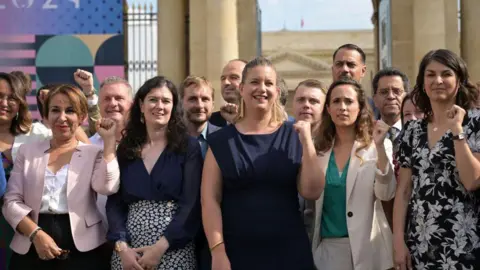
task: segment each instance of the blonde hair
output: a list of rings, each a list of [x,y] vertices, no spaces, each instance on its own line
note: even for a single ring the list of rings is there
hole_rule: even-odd
[[[179,88],[179,94],[181,99],[183,99],[185,93],[185,89],[193,85],[197,87],[201,86],[205,86],[209,88],[211,90],[212,100],[214,100],[214,95],[215,91],[210,81],[204,77],[203,76],[199,76],[189,75],[181,84]]]
[[[276,70],[271,61],[264,57],[257,57],[246,64],[245,68],[242,72],[242,78],[241,83],[244,84],[250,70],[258,66],[269,67],[273,69],[276,75],[277,74]],[[275,123],[281,123],[287,120],[287,115],[283,107],[280,102],[280,93],[275,100],[271,109],[271,114],[270,124]],[[239,112],[235,120],[235,122],[239,121],[245,117],[245,107],[244,103],[243,98],[240,98]],[[279,76],[276,76],[275,86],[278,87],[279,83]]]

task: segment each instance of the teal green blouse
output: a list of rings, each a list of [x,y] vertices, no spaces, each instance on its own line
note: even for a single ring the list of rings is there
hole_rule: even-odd
[[[326,183],[324,191],[324,198],[321,222],[321,238],[339,238],[348,237],[348,233],[346,215],[346,181],[350,158],[347,162],[342,172],[339,172],[335,160],[334,152],[332,151],[330,156],[326,174]]]

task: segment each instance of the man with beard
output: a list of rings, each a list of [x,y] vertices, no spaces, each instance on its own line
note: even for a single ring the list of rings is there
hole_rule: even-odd
[[[239,59],[236,59],[229,61],[222,71],[221,78],[221,91],[223,99],[225,100],[227,104],[223,105],[219,111],[212,114],[209,121],[214,125],[221,127],[225,126],[236,117],[240,100],[239,88],[242,78],[242,73],[244,68],[246,64],[246,61]]]
[[[184,120],[188,130],[189,135],[197,138],[201,147],[202,155],[204,158],[208,147],[207,142],[207,136],[220,128],[208,122],[212,114],[214,98],[214,90],[210,82],[203,77],[193,76],[188,76],[182,83],[179,89],[180,98],[182,102],[184,113]]]
[[[337,81],[342,77],[347,77],[355,80],[360,83],[366,73],[366,56],[363,50],[359,46],[352,44],[345,44],[337,48],[333,55],[333,59],[332,72],[333,81]],[[368,100],[377,120],[379,116],[379,111],[375,106],[373,101],[370,97]]]
[[[210,82],[203,77],[193,76],[188,76],[182,83],[179,88],[179,95],[182,102],[184,121],[190,136],[197,138],[201,148],[203,159],[208,149],[207,136],[221,128],[210,123],[209,119],[212,114],[214,99],[214,90]],[[197,262],[197,269],[211,269],[211,258],[207,240],[202,227],[201,227],[196,237],[195,243]]]

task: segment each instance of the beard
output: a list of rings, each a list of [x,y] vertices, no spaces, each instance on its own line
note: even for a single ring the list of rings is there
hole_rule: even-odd
[[[208,118],[209,120],[211,114],[207,114],[209,113],[205,112],[206,117],[204,118],[200,118],[196,116],[195,115],[195,114],[202,113],[202,110],[198,109],[192,109],[188,111],[186,111],[186,120],[196,125],[201,125],[208,121]]]

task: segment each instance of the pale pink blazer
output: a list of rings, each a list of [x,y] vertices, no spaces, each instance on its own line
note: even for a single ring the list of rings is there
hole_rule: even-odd
[[[117,192],[120,184],[119,177],[119,166],[116,158],[108,163],[104,160],[102,148],[95,145],[88,145],[80,142],[73,154],[68,168],[67,187],[67,198],[70,222],[74,243],[77,249],[82,252],[92,250],[106,242],[106,230],[102,223],[102,217],[96,205],[97,192],[104,195],[110,195]],[[37,142],[24,144],[19,148],[7,186],[2,211],[8,223],[15,229],[23,218],[27,215],[37,224],[44,186],[44,177],[49,157],[50,140]],[[27,237],[16,231],[10,246],[12,250],[19,254],[26,254],[32,244]]]

